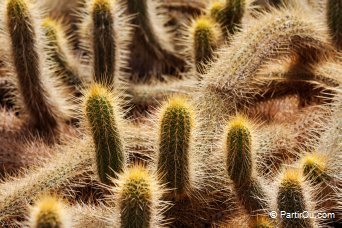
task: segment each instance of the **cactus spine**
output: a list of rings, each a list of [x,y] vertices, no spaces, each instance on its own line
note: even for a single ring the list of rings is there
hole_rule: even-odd
[[[191,188],[191,173],[189,161],[192,139],[192,133],[194,118],[191,106],[181,97],[174,97],[169,100],[162,108],[160,116],[159,143],[159,147],[157,163],[158,169],[163,177],[163,183],[165,183],[168,188],[172,189],[170,195],[176,199],[179,199],[186,195],[188,190]]]
[[[327,7],[327,18],[330,31],[331,34],[334,42],[338,50],[342,50],[342,13],[341,15],[342,7],[342,2],[339,0],[328,0]]]
[[[160,225],[161,215],[159,209],[161,203],[160,198],[163,193],[158,184],[155,177],[151,174],[142,165],[134,165],[133,167],[129,168],[122,173],[117,180],[114,180],[115,187],[114,188],[115,204],[117,204],[117,214],[120,215],[120,227],[134,227],[138,228],[159,227]]]
[[[221,36],[221,32],[216,23],[209,18],[202,16],[202,17],[195,19],[192,24],[191,29],[193,59],[194,59],[197,71],[200,72],[204,72],[202,68],[204,64],[208,63],[213,57],[215,49],[218,47]]]
[[[308,207],[304,193],[305,189],[304,188],[304,180],[299,170],[292,169],[288,169],[282,175],[277,196],[277,206],[279,211],[284,211],[287,213],[300,213],[305,211],[309,211]],[[313,227],[313,223],[310,218],[285,218],[285,217],[280,220],[281,227]]]
[[[41,75],[42,71],[41,61],[38,48],[37,31],[38,25],[34,24],[34,19],[27,0],[8,0],[6,7],[6,20],[11,42],[12,56],[18,79],[20,91],[26,109],[30,116],[30,121],[33,128],[38,130],[42,135],[46,135],[52,138],[58,128],[57,113],[55,113],[51,104],[49,103],[46,89],[42,83]]]
[[[111,183],[108,177],[113,177],[124,168],[125,160],[122,137],[119,124],[120,118],[117,112],[117,107],[116,100],[113,101],[113,96],[106,88],[99,84],[92,84],[90,87],[85,99],[85,114],[91,129],[96,152],[96,159],[98,175],[102,182],[107,184]]]
[[[245,118],[241,116],[237,116],[229,122],[226,132],[225,141],[225,151],[227,155],[226,160],[226,165],[229,177],[234,182],[234,186],[239,199],[249,213],[252,214],[266,208],[265,199],[265,194],[261,184],[255,176],[253,155],[252,152],[252,141],[251,126]]]
[[[116,57],[116,45],[114,26],[114,18],[112,10],[113,6],[112,5],[113,3],[109,0],[94,0],[92,7],[92,31],[93,47],[94,81],[98,83],[102,83],[110,87],[113,85],[115,75]]]
[[[47,42],[45,48],[48,55],[47,59],[51,62],[52,68],[57,77],[61,77],[61,78],[65,84],[73,88],[78,92],[81,89],[82,83],[80,79],[74,66],[70,64],[73,60],[70,54],[64,46],[67,45],[65,37],[60,24],[56,21],[47,17],[42,24],[42,29],[46,37]]]
[[[70,227],[70,220],[69,216],[66,212],[66,205],[61,201],[55,197],[51,196],[45,196],[38,200],[33,207],[30,212],[30,228],[66,228]]]

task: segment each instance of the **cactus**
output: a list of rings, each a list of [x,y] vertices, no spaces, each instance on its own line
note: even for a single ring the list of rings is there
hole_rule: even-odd
[[[327,5],[327,18],[328,24],[330,31],[330,33],[336,46],[338,50],[342,50],[342,17],[341,13],[342,9],[342,2],[338,0],[328,0]]]
[[[20,93],[24,103],[25,108],[29,116],[29,124],[31,128],[38,131],[41,136],[46,136],[49,141],[54,141],[60,130],[61,121],[70,119],[70,104],[68,104],[68,98],[58,96],[64,96],[62,87],[58,86],[57,82],[53,80],[47,81],[48,72],[45,72],[42,56],[40,52],[40,47],[39,26],[33,7],[29,1],[25,0],[9,0],[6,4],[6,11],[5,13],[7,29],[9,34],[11,46],[11,55],[13,63],[18,79]],[[52,91],[62,92],[55,97],[52,97]],[[56,87],[50,88],[51,84]]]
[[[51,67],[56,76],[61,78],[66,85],[73,88],[77,95],[82,87],[82,82],[78,74],[76,66],[75,67],[76,62],[71,55],[70,50],[68,50],[68,44],[67,42],[60,24],[56,21],[49,18],[45,18],[42,23],[42,29],[46,37],[47,41],[45,49],[48,55],[47,58],[51,63]]]
[[[44,196],[36,202],[30,212],[30,223],[29,227],[34,228],[47,228],[45,227],[54,228],[66,228],[71,226],[70,218],[66,209],[66,205],[62,201],[57,198],[53,196]]]
[[[327,158],[324,156],[318,153],[311,153],[313,154],[308,154],[302,158],[301,165],[305,178],[315,183],[321,183],[330,179],[328,174],[327,171]]]
[[[202,17],[195,19],[192,23],[190,30],[191,36],[190,34],[191,39],[193,58],[196,68],[198,72],[203,72],[203,65],[207,64],[214,56],[214,51],[219,45],[221,38],[221,32],[216,23],[209,18],[202,16]]]
[[[91,129],[96,152],[96,160],[98,176],[103,183],[109,184],[110,182],[109,177],[115,177],[118,172],[122,171],[125,165],[125,158],[120,125],[120,117],[118,113],[117,100],[113,100],[113,95],[104,87],[99,84],[92,84],[90,87],[85,99],[85,114]]]
[[[229,176],[239,187],[250,181],[252,174],[253,163],[252,154],[252,141],[251,136],[250,127],[245,119],[241,116],[237,116],[237,117],[230,121],[227,129],[226,144],[227,158],[226,162]]]
[[[98,83],[102,83],[110,87],[114,83],[116,60],[116,43],[114,27],[114,23],[115,23],[112,10],[113,6],[111,0],[94,0],[93,3],[91,16],[93,21],[92,34],[93,39],[94,71],[94,81]]]
[[[162,204],[160,199],[163,191],[159,185],[156,177],[151,174],[142,165],[134,165],[133,167],[129,168],[119,175],[118,179],[114,181],[113,195],[115,196],[115,204],[117,204],[116,210],[116,214],[120,216],[120,227],[143,227],[141,228],[150,227],[159,227],[161,220],[160,208]]]
[[[180,97],[173,97],[163,106],[160,113],[159,128],[158,156],[157,161],[158,171],[162,173],[163,178],[162,179],[168,188],[173,189],[170,193],[171,197],[173,197],[177,200],[183,198],[191,188],[191,178],[193,170],[190,169],[191,165],[189,164],[191,159],[190,154],[192,139],[192,133],[194,122],[194,115],[191,106],[186,101],[186,100]]]
[[[13,61],[17,75],[21,96],[24,101],[25,107],[30,116],[29,121],[33,128],[38,130],[43,135],[53,138],[59,126],[58,118],[58,114],[55,107],[51,104],[47,89],[42,82],[42,70],[41,57],[37,48],[38,44],[38,39],[37,35],[38,31],[37,25],[29,4],[28,0],[9,0],[6,4],[6,21],[11,42],[12,54]]]
[[[265,202],[266,195],[259,180],[255,175],[254,164],[255,157],[252,153],[252,125],[242,116],[235,116],[228,124],[225,137],[224,150],[226,154],[226,167],[230,179],[234,182],[234,186],[239,199],[248,212],[252,214],[257,213],[261,210],[266,209],[267,206]]]
[[[300,213],[306,211],[310,211],[306,197],[304,194],[307,191],[305,187],[304,179],[299,170],[292,169],[288,169],[283,173],[280,181],[279,188],[277,195],[277,207],[280,212],[284,211],[287,213],[296,213],[294,212]],[[288,218],[282,217],[280,223],[282,227],[314,227],[314,221],[310,218]]]
[[[93,157],[93,150],[91,142],[89,139],[83,139],[81,140],[75,139],[74,144],[57,148],[56,155],[52,157],[37,167],[33,167],[28,170],[22,175],[18,177],[6,178],[6,181],[0,184],[0,225],[4,226],[15,223],[16,219],[20,218],[25,211],[27,202],[32,202],[43,192],[55,191],[59,189],[70,189],[64,194],[70,194],[74,185],[82,183],[87,178],[86,174],[92,171]]]
[[[134,17],[131,22],[134,27],[130,45],[131,53],[129,66],[132,70],[132,79],[143,81],[151,78],[154,76],[160,79],[162,74],[167,74],[174,73],[184,67],[185,63],[174,51],[171,40],[171,36],[164,26],[166,23],[166,17],[161,16],[160,7],[161,3],[157,0],[143,0],[139,1],[135,0],[127,0],[124,4],[128,14]],[[135,57],[140,56],[139,59]],[[136,79],[133,77],[139,77]]]
[[[222,1],[224,0],[219,0],[214,2],[213,3],[209,10],[209,12],[212,18],[222,25],[222,30],[226,37],[230,35],[234,34],[241,25],[242,21],[242,19],[246,10],[246,0],[225,0],[225,2]]]

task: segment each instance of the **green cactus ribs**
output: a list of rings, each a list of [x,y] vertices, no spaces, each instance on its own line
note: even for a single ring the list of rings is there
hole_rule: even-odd
[[[190,187],[190,171],[189,159],[192,139],[193,117],[192,109],[182,97],[174,97],[169,100],[162,109],[160,117],[159,146],[157,166],[158,164],[158,170],[162,173],[163,181],[167,186],[168,188],[173,189],[170,195],[176,199],[181,198],[185,195]]]
[[[85,102],[85,113],[91,129],[96,150],[96,157],[97,169],[100,180],[105,183],[110,183],[109,176],[113,177],[124,168],[125,157],[124,157],[122,137],[118,125],[119,117],[114,106],[115,102],[112,97],[113,95],[104,87],[99,84],[93,84],[89,89]]]

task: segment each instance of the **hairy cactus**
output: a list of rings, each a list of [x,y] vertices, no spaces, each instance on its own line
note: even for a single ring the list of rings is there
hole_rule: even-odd
[[[92,164],[94,163],[93,154],[93,149],[91,145],[90,139],[82,140],[77,140],[76,138],[75,144],[66,146],[66,147],[57,148],[57,154],[49,159],[44,163],[37,167],[33,167],[27,171],[24,175],[16,178],[7,178],[6,181],[0,184],[0,225],[4,226],[15,223],[17,219],[21,217],[25,211],[28,202],[32,202],[38,198],[42,191],[47,192],[65,188],[71,190],[74,185],[72,183],[82,183],[84,180],[85,174],[90,172],[92,169]],[[69,192],[65,194],[70,194],[70,190]]]
[[[251,228],[272,228],[276,226],[272,223],[272,222],[268,216],[255,216],[257,217],[250,219],[252,220],[250,225]]]
[[[170,195],[176,199],[179,199],[185,196],[191,187],[191,179],[193,170],[191,170],[190,157],[191,153],[192,133],[194,122],[194,116],[192,108],[182,97],[173,97],[162,108],[160,115],[159,129],[158,156],[157,161],[158,171],[161,172],[162,179],[168,188],[172,189]]]
[[[47,58],[51,63],[51,67],[56,76],[61,78],[66,85],[74,89],[75,93],[79,93],[82,86],[82,82],[79,77],[78,72],[76,66],[76,62],[73,58],[68,48],[68,44],[63,31],[60,24],[56,21],[49,18],[45,18],[42,23],[42,29],[46,37],[46,46]]]
[[[54,141],[59,135],[63,121],[70,120],[72,113],[72,107],[70,101],[73,98],[68,98],[65,90],[59,81],[51,78],[49,70],[46,66],[47,64],[43,61],[42,44],[43,37],[40,37],[40,24],[34,8],[35,6],[31,1],[23,0],[10,0],[6,2],[4,15],[6,24],[5,30],[8,34],[10,43],[11,63],[16,72],[18,85],[20,94],[23,101],[24,110],[28,115],[27,123],[30,129],[38,133],[49,141]]]
[[[321,183],[325,181],[329,180],[329,176],[327,172],[327,159],[324,155],[317,153],[311,153],[313,154],[308,154],[302,158],[301,163],[301,167],[303,171],[305,178],[315,183]]]
[[[252,214],[261,212],[260,210],[266,209],[265,197],[265,193],[260,182],[255,175],[254,161],[255,159],[252,153],[252,127],[245,118],[241,116],[237,116],[229,122],[226,132],[224,146],[225,144],[226,160],[226,167],[230,178],[234,183],[237,195],[244,207]]]
[[[330,31],[331,34],[334,42],[338,50],[342,50],[342,13],[341,15],[342,7],[342,2],[339,0],[328,0],[327,5],[327,19]]]
[[[191,39],[193,58],[196,68],[198,72],[203,72],[204,65],[210,61],[213,57],[215,49],[218,47],[222,36],[220,30],[214,21],[207,17],[202,16],[202,17],[195,19],[192,23],[190,30],[191,36],[190,34]]]
[[[161,224],[161,213],[162,205],[161,197],[163,192],[157,180],[158,178],[151,174],[142,165],[136,165],[130,168],[129,168],[119,175],[118,179],[113,181],[115,185],[113,191],[115,199],[116,209],[117,215],[120,215],[120,227],[134,227],[138,228],[159,227]]]
[[[308,201],[305,195],[307,191],[305,187],[304,179],[299,170],[292,169],[288,169],[283,173],[279,184],[279,188],[277,194],[277,207],[280,212],[293,213],[301,213],[305,211],[310,211],[309,209]],[[307,218],[301,217],[298,218],[294,217],[288,218],[284,216],[280,217],[280,221],[281,227],[313,227],[314,223],[311,218]]]
[[[13,61],[17,75],[21,96],[24,101],[25,107],[30,116],[29,120],[32,127],[38,130],[42,135],[46,135],[53,138],[59,126],[58,117],[58,113],[51,101],[47,89],[42,81],[42,73],[43,69],[41,61],[42,61],[38,47],[39,37],[37,37],[38,29],[38,25],[35,20],[29,1],[25,0],[10,0],[6,2],[6,13],[5,11],[6,22],[11,42],[11,49]]]
[[[92,35],[93,39],[94,71],[94,78],[95,82],[99,83],[103,83],[108,86],[110,86],[114,83],[116,60],[116,45],[115,38],[114,23],[115,23],[112,10],[114,4],[109,0],[94,0],[92,4],[93,4],[92,13],[93,26]]]
[[[66,211],[66,207],[62,201],[55,197],[51,196],[44,196],[36,202],[34,206],[30,209],[30,216],[29,227],[32,228],[67,228],[71,226],[70,221],[71,219]]]
[[[125,165],[125,158],[122,137],[120,129],[120,117],[118,113],[117,100],[113,100],[113,95],[104,87],[98,84],[92,84],[90,87],[85,99],[85,114],[91,129],[96,152],[96,160],[98,175],[101,181],[108,184],[110,183],[109,177],[115,177],[118,172],[122,171]]]
[[[250,181],[252,174],[253,163],[252,156],[252,141],[251,136],[250,127],[247,122],[243,117],[239,116],[232,120],[229,124],[227,130],[226,144],[227,158],[226,162],[229,176],[237,185],[241,186]]]
[[[227,36],[234,34],[237,29],[241,24],[242,19],[246,9],[246,0],[217,0],[219,1],[214,1],[209,10],[210,16],[216,20],[216,21],[222,25],[222,29],[223,33]]]

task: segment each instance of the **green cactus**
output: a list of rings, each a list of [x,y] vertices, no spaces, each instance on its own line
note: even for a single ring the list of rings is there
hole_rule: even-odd
[[[212,18],[222,25],[222,29],[225,36],[229,35],[234,34],[237,29],[241,24],[242,19],[245,12],[246,5],[246,1],[244,0],[225,0],[225,2],[222,1],[224,0],[218,0],[212,4],[210,10],[209,8],[209,12]]]
[[[85,100],[85,114],[91,129],[96,150],[96,159],[98,176],[102,182],[107,184],[110,183],[109,176],[113,177],[124,168],[125,160],[122,137],[119,125],[120,118],[117,113],[116,107],[112,97],[113,95],[104,87],[99,84],[93,84],[89,89],[88,93]]]
[[[294,212],[300,213],[305,211],[309,211],[307,205],[306,199],[304,195],[304,191],[305,191],[303,183],[303,178],[299,170],[292,169],[288,169],[283,173],[279,187],[277,198],[277,205],[279,212],[284,211],[287,213],[296,213]],[[280,222],[282,227],[313,227],[313,224],[310,218],[287,218],[283,217]]]
[[[302,158],[301,163],[301,167],[304,175],[307,180],[312,181],[312,182],[317,184],[322,183],[325,181],[330,180],[329,175],[327,172],[327,159],[324,155],[317,153],[311,153],[313,154],[308,154]]]
[[[234,183],[234,185],[238,198],[249,213],[253,214],[268,207],[265,201],[266,196],[261,183],[259,181],[254,175],[254,165],[252,151],[252,141],[251,126],[247,119],[242,116],[237,116],[228,123],[225,140],[225,150],[227,154],[226,161],[226,167],[230,178]]]
[[[193,123],[194,119],[192,109],[188,103],[181,97],[174,97],[167,102],[162,109],[160,116],[159,144],[158,159],[157,161],[158,169],[162,174],[164,182],[168,188],[172,189],[170,195],[176,199],[182,198],[187,192],[190,187],[190,178],[189,151],[191,147]]]
[[[93,40],[94,76],[94,81],[98,83],[102,83],[107,86],[111,87],[113,84],[115,75],[116,53],[116,44],[114,27],[114,23],[115,23],[112,11],[113,6],[111,0],[94,0],[92,8],[92,18],[93,28],[92,33]]]
[[[41,75],[42,71],[41,61],[39,52],[37,48],[37,25],[34,24],[33,14],[30,10],[29,3],[25,0],[8,0],[6,7],[7,11],[6,12],[7,25],[10,37],[13,61],[17,75],[20,92],[26,109],[30,116],[29,121],[33,128],[38,130],[41,134],[52,138],[55,134],[58,127],[57,114],[53,109],[54,107],[50,104],[46,89],[43,84]]]
[[[341,15],[342,7],[342,2],[339,0],[328,0],[327,7],[327,18],[330,31],[331,34],[334,42],[338,50],[342,50],[342,13]]]
[[[82,83],[80,79],[74,66],[71,65],[72,60],[69,52],[68,53],[66,40],[64,34],[60,25],[57,21],[49,18],[45,18],[42,23],[42,29],[46,37],[47,43],[45,49],[48,54],[47,58],[51,63],[53,72],[55,73],[57,77],[61,77],[61,78],[65,84],[75,89],[75,93],[79,92],[82,86]]]
[[[120,175],[117,186],[115,191],[118,196],[117,197],[118,206],[120,213],[121,228],[131,227],[140,228],[138,227],[144,228],[153,227],[153,218],[156,208],[158,202],[154,201],[155,199],[155,195],[159,193],[154,191],[154,181],[148,171],[144,167],[137,165],[131,168],[130,168]]]
[[[216,23],[209,18],[202,16],[202,17],[195,19],[192,24],[191,29],[192,47],[193,57],[196,66],[197,72],[204,73],[203,69],[203,65],[209,62],[213,57],[215,49],[218,47],[221,36],[221,32]]]
[[[66,212],[66,207],[62,201],[55,197],[51,196],[44,196],[36,202],[34,206],[31,208],[30,217],[30,228],[65,228],[70,227],[70,220],[69,216]]]
[[[229,177],[239,186],[243,185],[251,180],[253,166],[252,161],[252,155],[251,148],[252,144],[251,133],[247,122],[242,116],[238,116],[229,123],[227,131],[226,144],[227,159],[226,161]]]

